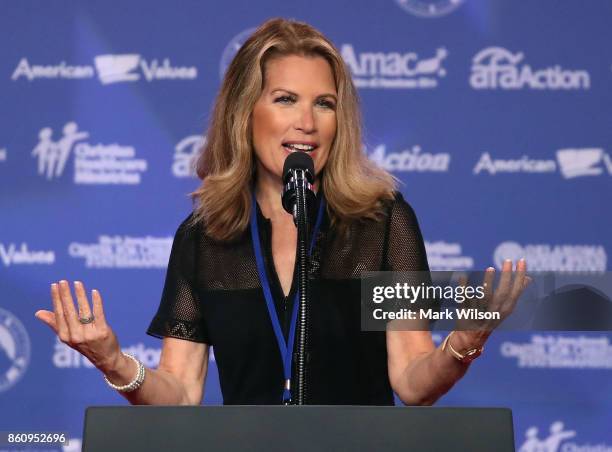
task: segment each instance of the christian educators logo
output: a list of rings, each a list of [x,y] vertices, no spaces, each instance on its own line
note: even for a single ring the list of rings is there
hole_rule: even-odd
[[[590,74],[585,70],[575,70],[565,69],[558,65],[537,69],[532,68],[532,66],[523,62],[525,55],[521,52],[513,53],[503,47],[488,47],[477,53],[472,59],[472,71],[469,81],[472,88],[477,90],[488,89],[514,90],[525,89],[548,90],[588,90],[590,86]]]
[[[403,9],[417,16],[427,18],[433,18],[442,16],[450,13],[459,7],[465,0],[395,0]]]
[[[30,340],[26,330],[20,321],[10,312],[0,308],[0,392],[7,390],[14,385],[25,373],[30,361]]]
[[[53,131],[49,126],[40,130],[37,144],[32,151],[32,156],[38,159],[38,174],[49,180],[62,176],[71,153],[74,153],[74,184],[113,185],[136,185],[141,183],[141,173],[147,170],[147,160],[135,158],[135,149],[131,146],[120,145],[116,143],[108,144],[91,144],[82,140],[89,138],[89,132],[80,131],[76,122],[67,122],[62,131],[63,136],[56,141],[53,138]]]

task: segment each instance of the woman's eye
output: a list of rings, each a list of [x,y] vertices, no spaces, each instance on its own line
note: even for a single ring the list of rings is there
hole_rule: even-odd
[[[286,104],[295,102],[295,98],[291,96],[281,96],[277,98],[276,97],[275,102],[282,103]]]
[[[334,102],[328,100],[322,99],[317,102],[317,104],[320,106],[325,107],[323,108],[335,109],[335,105]]]

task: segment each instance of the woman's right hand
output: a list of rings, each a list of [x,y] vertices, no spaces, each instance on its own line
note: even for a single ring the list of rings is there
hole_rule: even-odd
[[[61,341],[76,350],[90,360],[93,365],[106,374],[113,370],[122,356],[120,347],[115,334],[106,322],[100,293],[95,288],[92,292],[93,312],[94,320],[90,323],[81,323],[79,319],[91,317],[92,313],[83,284],[77,281],[73,284],[78,306],[78,312],[75,307],[68,281],[63,280],[58,283],[51,284],[51,296],[53,304],[53,311],[40,310],[35,313],[36,317],[51,328],[57,335]]]

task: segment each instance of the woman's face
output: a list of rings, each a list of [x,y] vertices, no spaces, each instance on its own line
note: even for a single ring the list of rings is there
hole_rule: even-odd
[[[274,179],[282,179],[282,172],[285,159],[291,152],[307,152],[313,159],[316,174],[319,174],[325,165],[336,133],[336,111],[337,95],[332,70],[328,62],[320,56],[310,57],[291,55],[271,59],[266,63],[264,87],[260,97],[253,108],[252,123],[253,143],[257,160],[257,172],[259,178],[266,177]]]

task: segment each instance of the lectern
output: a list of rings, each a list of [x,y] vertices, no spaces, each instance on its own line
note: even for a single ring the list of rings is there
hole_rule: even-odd
[[[375,451],[379,452],[408,451],[481,451],[514,452],[514,445],[511,410],[502,408],[407,407],[320,406],[215,406],[163,407],[155,406],[91,407],[86,410],[83,446],[83,452],[128,451],[132,452],[175,451],[203,451],[207,452],[228,451],[278,452],[327,451]]]

